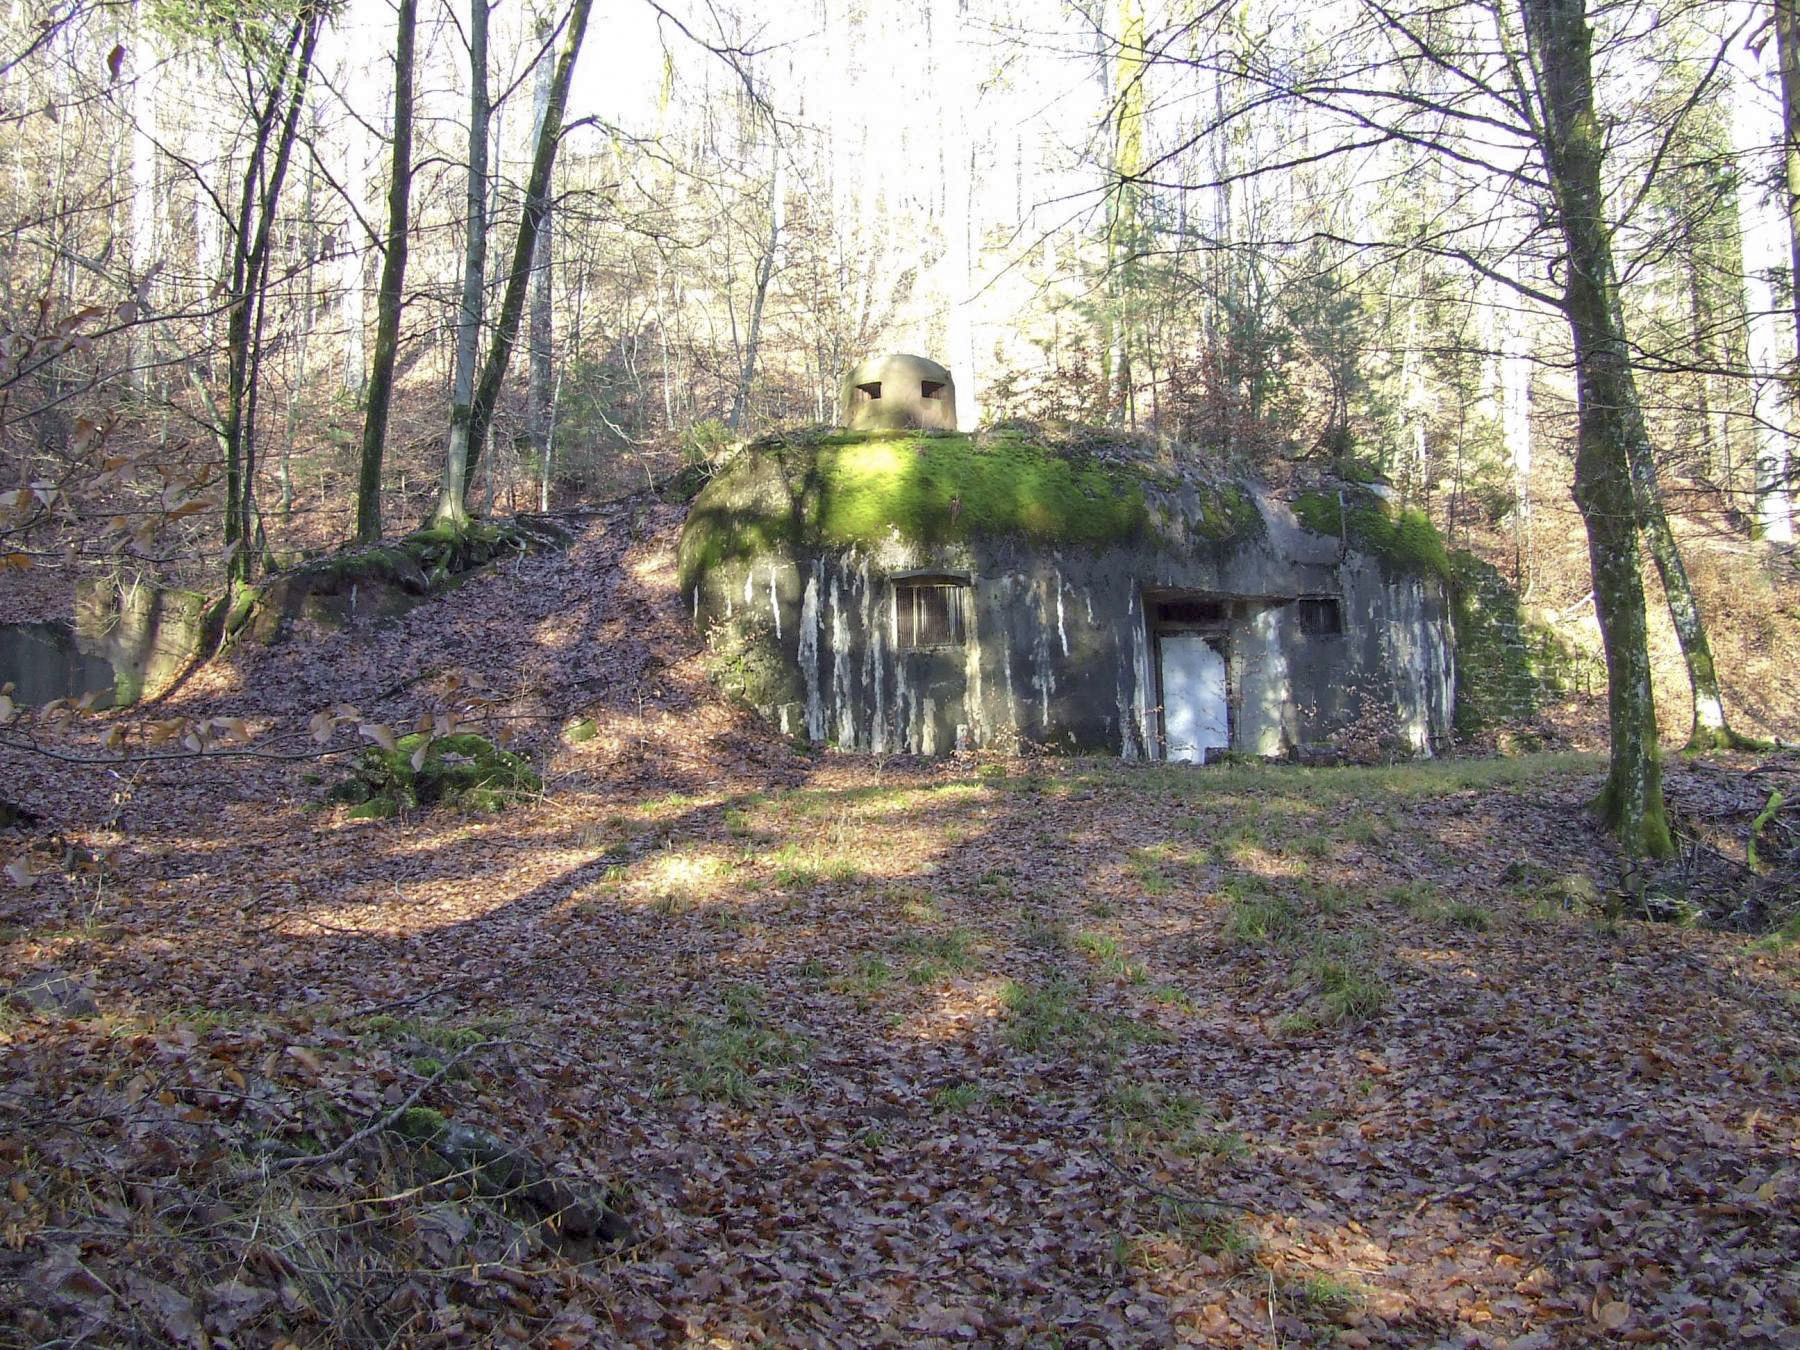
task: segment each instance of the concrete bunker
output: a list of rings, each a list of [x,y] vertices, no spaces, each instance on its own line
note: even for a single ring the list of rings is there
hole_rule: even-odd
[[[855,429],[765,439],[744,451],[697,497],[681,542],[681,586],[723,683],[795,736],[869,751],[944,754],[960,748],[1030,748],[1202,763],[1227,752],[1268,756],[1369,748],[1379,753],[1430,754],[1450,743],[1454,658],[1443,546],[1429,526],[1354,484],[1327,482],[1282,497],[1258,482],[1174,471],[1123,440],[1085,431],[1063,439],[1013,424],[975,435]]]

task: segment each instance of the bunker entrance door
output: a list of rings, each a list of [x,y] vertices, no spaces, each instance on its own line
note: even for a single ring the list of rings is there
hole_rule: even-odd
[[[1204,764],[1211,753],[1229,748],[1226,664],[1220,652],[1204,635],[1188,632],[1165,632],[1159,635],[1165,759]]]

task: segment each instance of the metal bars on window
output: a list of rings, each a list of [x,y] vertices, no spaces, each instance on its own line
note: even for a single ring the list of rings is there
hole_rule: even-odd
[[[896,582],[895,593],[897,645],[901,650],[963,645],[964,640],[963,585],[947,582]]]

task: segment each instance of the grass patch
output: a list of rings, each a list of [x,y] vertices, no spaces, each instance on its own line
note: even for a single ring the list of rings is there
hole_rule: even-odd
[[[1300,969],[1316,990],[1310,1006],[1315,1023],[1321,1026],[1365,1022],[1372,1019],[1385,1009],[1390,1001],[1392,992],[1360,940],[1337,939],[1323,942],[1302,962]]]
[[[1470,902],[1454,902],[1445,910],[1445,917],[1452,925],[1471,931],[1485,931],[1492,926],[1492,916],[1486,908]]]
[[[1249,1154],[1249,1145],[1243,1135],[1235,1130],[1220,1128],[1193,1128],[1178,1143],[1178,1150],[1191,1156],[1207,1156],[1228,1162],[1240,1160]]]
[[[828,881],[852,881],[861,877],[861,870],[852,860],[841,858],[821,858],[816,849],[789,842],[767,857],[772,883],[779,888],[804,888]]]
[[[787,1080],[787,1071],[810,1052],[806,1040],[767,1023],[762,1015],[760,993],[741,984],[725,990],[723,1016],[688,1018],[678,1050],[681,1066],[679,1079],[682,1089],[694,1095],[742,1107],[754,1101],[764,1083]]]
[[[961,974],[975,970],[974,936],[969,930],[958,928],[943,933],[907,935],[898,940],[898,949],[916,958],[920,963]]]
[[[1203,1115],[1199,1103],[1184,1095],[1165,1092],[1153,1086],[1140,1083],[1125,1083],[1111,1090],[1105,1099],[1108,1112],[1123,1125],[1127,1138],[1177,1137],[1187,1132]]]
[[[1148,979],[1143,967],[1129,960],[1125,955],[1117,939],[1109,935],[1092,932],[1081,932],[1074,938],[1076,949],[1086,954],[1116,979],[1132,984],[1142,984]]]
[[[1023,942],[1029,947],[1048,952],[1064,949],[1069,943],[1067,924],[1055,916],[1032,912],[1023,918],[1021,935]]]
[[[1066,979],[1055,977],[1034,985],[1010,981],[1001,990],[1000,1001],[1006,1013],[1005,1041],[1014,1048],[1030,1053],[1069,1048],[1088,1041],[1092,1034],[1090,1016],[1076,1006],[1077,986]]]
[[[957,1114],[966,1111],[980,1103],[986,1095],[980,1085],[972,1082],[966,1082],[941,1087],[933,1091],[929,1099],[932,1110],[946,1114]]]
[[[1136,849],[1126,867],[1127,874],[1135,880],[1148,896],[1163,896],[1172,892],[1175,883],[1168,870],[1168,865],[1175,860],[1173,851],[1166,843]]]
[[[1289,1292],[1308,1308],[1334,1313],[1346,1311],[1359,1306],[1366,1297],[1366,1291],[1360,1285],[1329,1273],[1316,1273],[1289,1287]]]
[[[1421,878],[1390,886],[1384,894],[1387,900],[1415,917],[1431,920],[1442,918],[1447,908],[1443,894],[1435,884]]]
[[[868,1001],[889,987],[893,983],[894,973],[892,965],[882,956],[872,953],[865,953],[859,956],[852,971],[834,980],[831,987],[838,992],[849,994],[861,1001]]]
[[[1300,917],[1292,902],[1284,897],[1263,895],[1243,895],[1230,900],[1225,919],[1225,934],[1229,940],[1242,945],[1268,944],[1284,945],[1298,939],[1302,927]]]

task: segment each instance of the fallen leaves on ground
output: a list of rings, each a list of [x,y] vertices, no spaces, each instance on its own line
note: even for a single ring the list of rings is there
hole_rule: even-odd
[[[0,1027],[0,1342],[214,1343],[1003,1345],[1789,1343],[1800,1318],[1800,1049],[1792,949],[1703,931],[1610,921],[1602,899],[1617,872],[1582,815],[1597,767],[1579,756],[1339,770],[1136,766],[1086,761],[910,761],[801,753],[711,694],[673,582],[671,508],[630,502],[595,517],[568,552],[512,562],[389,626],[242,650],[201,673],[150,714],[293,726],[340,703],[392,727],[429,713],[433,677],[466,670],[545,770],[546,795],[491,817],[437,812],[359,823],[325,801],[329,769],[237,759],[82,771],[13,755],[10,794],[107,865],[69,868],[42,847],[5,900],[5,968],[62,974],[94,1003],[13,1007]],[[417,1145],[456,1121],[614,1199],[633,1229],[625,1245],[564,1231],[554,1213]],[[556,733],[572,716],[592,717],[597,736],[565,745]]]

